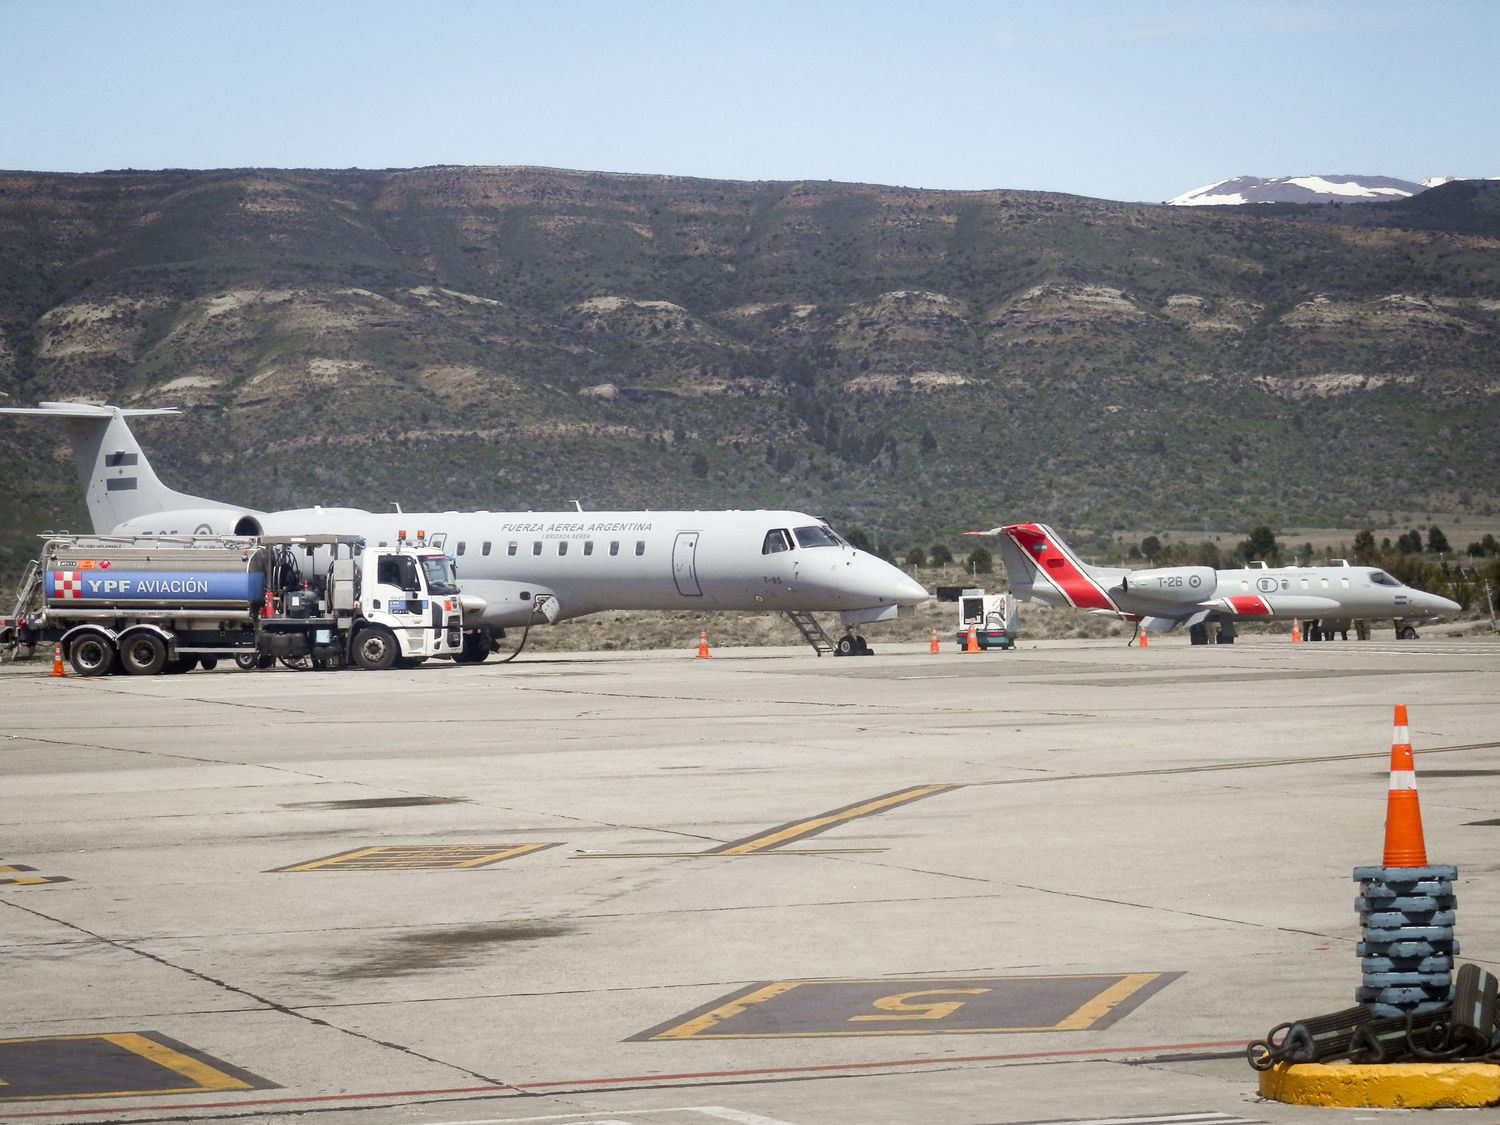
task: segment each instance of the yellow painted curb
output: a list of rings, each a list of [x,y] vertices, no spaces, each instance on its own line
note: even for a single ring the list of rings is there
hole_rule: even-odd
[[[1259,1075],[1259,1094],[1264,1098],[1290,1104],[1355,1108],[1474,1108],[1500,1105],[1500,1065],[1477,1063],[1394,1063],[1390,1064],[1308,1063],[1304,1064],[1280,1064]]]

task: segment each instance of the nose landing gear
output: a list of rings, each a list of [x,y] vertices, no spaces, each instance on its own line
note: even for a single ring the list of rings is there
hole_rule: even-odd
[[[839,639],[835,646],[834,655],[839,656],[863,656],[872,655],[872,651],[863,636],[855,633],[851,629]]]

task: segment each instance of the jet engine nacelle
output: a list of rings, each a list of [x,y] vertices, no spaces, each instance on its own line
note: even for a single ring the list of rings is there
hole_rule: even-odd
[[[561,618],[561,605],[552,589],[534,583],[487,579],[483,580],[466,580],[460,570],[459,579],[466,596],[471,594],[483,600],[482,621],[486,626],[504,628],[543,624],[554,624]],[[466,611],[464,624],[470,627],[471,619]]]
[[[235,508],[205,508],[168,511],[139,516],[114,527],[113,532],[143,535],[217,535],[260,536],[263,529],[259,514]]]
[[[1213,568],[1205,566],[1159,568],[1134,572],[1121,578],[1118,591],[1132,599],[1155,602],[1165,605],[1188,605],[1197,603],[1214,596],[1217,585],[1217,574]]]

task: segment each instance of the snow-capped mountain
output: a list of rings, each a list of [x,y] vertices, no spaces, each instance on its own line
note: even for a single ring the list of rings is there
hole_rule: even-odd
[[[1420,183],[1381,176],[1324,175],[1274,178],[1243,176],[1195,189],[1167,201],[1171,206],[1235,205],[1253,203],[1301,203],[1368,202],[1406,198],[1452,178],[1438,177]]]

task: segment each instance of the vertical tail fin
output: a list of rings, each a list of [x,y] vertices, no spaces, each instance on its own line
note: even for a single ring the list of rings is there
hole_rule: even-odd
[[[1092,567],[1084,563],[1050,527],[1042,524],[1025,523],[1002,526],[989,532],[967,534],[996,534],[1001,536],[1000,547],[1013,593],[1020,599],[1058,607],[1067,606],[1121,612],[1106,588],[1106,580],[1127,571]]]
[[[179,493],[161,484],[125,419],[135,416],[167,415],[180,413],[174,408],[132,409],[76,403],[44,402],[37,408],[0,408],[0,414],[47,416],[61,419],[69,435],[94,532],[105,532],[138,517],[175,509],[219,506],[217,502]]]

